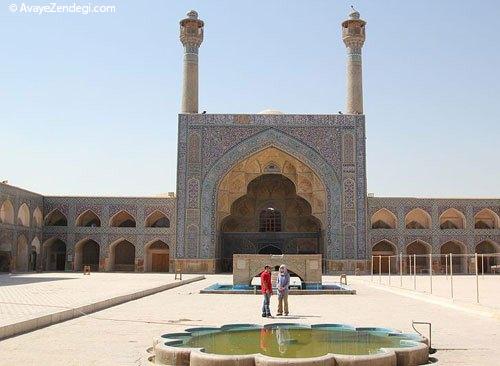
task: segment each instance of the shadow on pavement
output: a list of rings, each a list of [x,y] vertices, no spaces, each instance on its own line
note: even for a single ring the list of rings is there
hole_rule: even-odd
[[[59,277],[35,277],[19,275],[6,274],[2,274],[0,277],[0,287],[6,286],[21,285],[33,283],[37,283],[57,281],[66,280],[76,279],[77,278]]]
[[[319,318],[322,316],[312,315],[288,315],[286,316],[274,316],[271,318],[276,319],[282,319],[287,320],[296,319],[315,318]]]

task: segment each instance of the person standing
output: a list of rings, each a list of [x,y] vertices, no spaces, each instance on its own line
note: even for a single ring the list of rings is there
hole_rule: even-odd
[[[279,272],[277,278],[277,285],[278,303],[278,307],[277,316],[281,316],[283,314],[283,310],[286,317],[289,313],[288,304],[288,296],[290,281],[290,276],[285,265],[283,264],[279,267]]]
[[[263,296],[262,317],[271,317],[270,306],[270,300],[272,293],[271,273],[271,269],[269,265],[265,265],[263,273],[262,271],[260,278],[261,278],[261,292]]]

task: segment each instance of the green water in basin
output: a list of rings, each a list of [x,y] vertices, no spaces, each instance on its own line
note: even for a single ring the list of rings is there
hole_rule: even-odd
[[[345,329],[329,329],[297,328],[284,326],[270,328],[262,328],[231,330],[223,330],[206,333],[195,333],[181,342],[177,347],[203,348],[206,353],[226,355],[240,355],[260,353],[271,357],[292,358],[305,358],[321,356],[330,353],[352,355],[365,355],[379,353],[381,348],[389,348],[415,346],[414,342],[406,342],[407,338],[403,334],[396,336],[389,336],[388,333]]]

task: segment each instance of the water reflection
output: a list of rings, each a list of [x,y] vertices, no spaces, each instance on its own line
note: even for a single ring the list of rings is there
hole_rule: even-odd
[[[341,327],[339,328],[331,327],[312,329],[306,326],[300,326],[288,324],[277,324],[271,326],[245,329],[241,328],[228,330],[212,331],[205,333],[199,333],[183,341],[181,347],[203,348],[205,352],[215,354],[236,355],[253,354],[260,353],[268,356],[289,358],[322,356],[328,353],[352,355],[366,355],[380,352],[380,348],[412,346],[412,342],[402,344],[401,340],[413,338],[409,335],[390,336],[385,331],[369,330],[358,330]]]

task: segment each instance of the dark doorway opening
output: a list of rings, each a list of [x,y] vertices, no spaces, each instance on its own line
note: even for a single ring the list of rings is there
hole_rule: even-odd
[[[282,250],[278,247],[274,245],[267,245],[259,250],[258,254],[266,254],[275,255],[279,255],[283,254]]]

